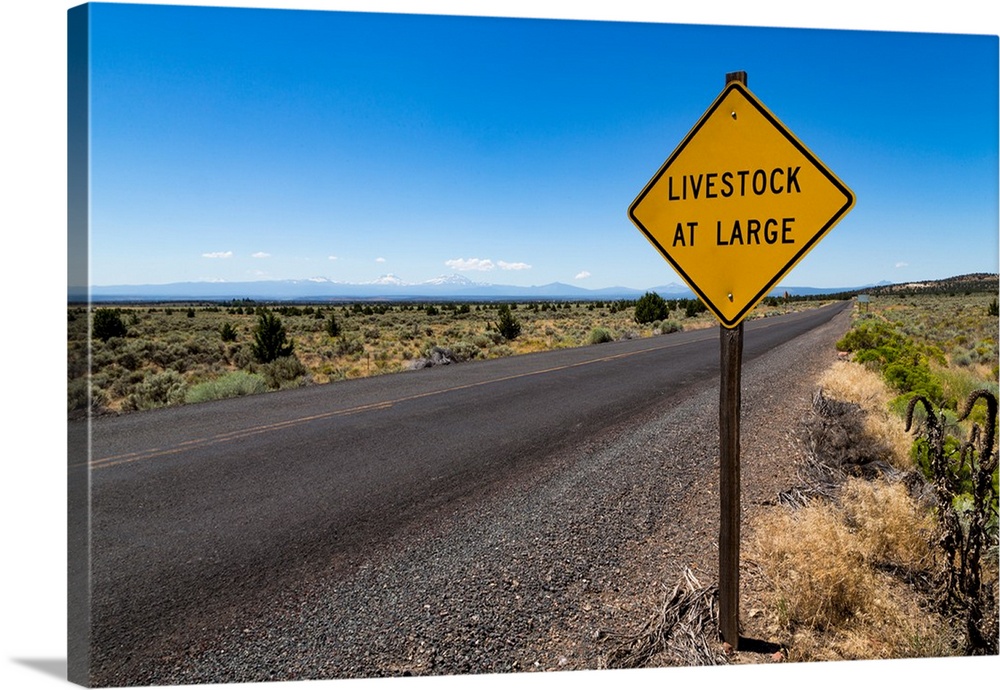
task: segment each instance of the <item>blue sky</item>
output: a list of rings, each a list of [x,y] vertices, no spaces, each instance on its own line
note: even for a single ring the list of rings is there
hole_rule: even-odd
[[[285,10],[96,4],[92,16],[92,153],[91,282],[96,285],[324,277],[349,282],[369,281],[389,272],[412,283],[455,272],[483,282],[534,286],[556,281],[587,287],[627,286],[641,289],[680,280],[627,218],[627,207],[720,91],[727,71],[747,70],[750,89],[858,196],[854,210],[788,275],[783,284],[832,287],[938,278],[962,273],[998,270],[997,36],[719,26],[645,22],[495,18]]]
[[[831,286],[937,277],[996,268],[997,202],[997,44],[994,36],[755,28],[643,22],[523,19],[223,8],[97,4],[92,23],[92,153],[91,282],[97,284],[324,277],[358,283],[391,272],[412,283],[455,271],[476,280],[527,285],[561,281],[588,287],[623,285],[640,288],[675,281],[674,273],[626,218],[628,204],[717,94],[727,70],[746,69],[752,90],[857,193],[855,210],[788,276],[785,283]]]

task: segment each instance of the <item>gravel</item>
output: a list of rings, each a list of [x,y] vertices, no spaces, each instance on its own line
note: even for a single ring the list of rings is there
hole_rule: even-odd
[[[454,502],[370,548],[363,555],[303,571],[292,569],[274,579],[268,590],[239,592],[223,607],[177,620],[173,630],[94,680],[113,685],[200,683],[601,669],[610,634],[634,632],[689,568],[704,585],[717,580],[718,482],[717,468],[718,390],[716,381],[689,390],[679,404],[560,450],[531,477],[517,478]],[[744,520],[773,503],[777,493],[795,484],[798,426],[808,411],[817,376],[837,357],[833,344],[848,326],[846,312],[832,322],[743,366],[742,483]]]

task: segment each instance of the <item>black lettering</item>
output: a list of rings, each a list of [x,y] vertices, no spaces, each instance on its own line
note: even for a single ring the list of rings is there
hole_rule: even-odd
[[[722,240],[721,233],[721,228],[722,222],[717,220],[717,246],[725,246],[730,243]]]
[[[739,220],[736,220],[734,224],[733,230],[731,234],[729,244],[743,244],[743,238],[742,231]]]
[[[745,196],[745,179],[749,172],[748,170],[737,171],[737,174],[740,178],[740,196]]]
[[[715,180],[718,176],[718,173],[708,173],[706,176],[706,198],[715,198],[719,195],[714,192]]]
[[[797,180],[797,176],[800,170],[800,166],[798,166],[793,169],[788,167],[787,184],[788,193],[791,193],[793,185],[794,185],[796,192],[802,193]]]
[[[749,219],[747,223],[747,229],[746,244],[754,243],[760,245],[759,233],[761,226],[760,221],[756,219]]]
[[[794,239],[788,238],[788,233],[792,231],[791,224],[796,219],[792,218],[783,218],[782,221],[782,240],[781,240],[783,244],[794,244]]]
[[[721,177],[723,186],[723,191],[720,192],[722,196],[727,198],[733,195],[733,190],[732,181],[733,173],[728,171],[723,173]]]
[[[777,220],[770,218],[765,221],[764,228],[764,232],[765,242],[770,245],[775,243],[778,237],[777,232],[774,228],[777,224]]]
[[[780,168],[776,168],[772,170],[770,177],[770,186],[772,193],[776,194],[780,194],[784,191],[784,187],[780,187],[776,186],[775,181],[776,175],[784,173],[784,169]]]
[[[682,223],[678,222],[675,230],[675,234],[673,240],[673,245],[674,247],[678,246],[678,241],[680,244],[680,246],[685,246],[685,240]]]
[[[767,175],[765,171],[761,169],[757,169],[754,173],[752,182],[754,195],[761,195],[767,190]]]
[[[674,201],[681,200],[681,197],[679,197],[674,194],[673,183],[673,178],[671,175],[668,179],[668,201]]]
[[[698,199],[702,183],[704,178],[703,174],[699,174],[696,179],[694,175],[690,176],[691,180],[693,196],[694,199]]]

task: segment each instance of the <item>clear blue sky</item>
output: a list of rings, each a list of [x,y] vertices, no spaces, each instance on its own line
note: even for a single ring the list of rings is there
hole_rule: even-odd
[[[998,271],[998,45],[996,36],[686,25],[655,23],[429,16],[285,10],[96,4],[92,16],[92,183],[91,282],[96,285],[322,277],[355,283],[390,273],[412,283],[455,272],[480,281],[533,286],[558,281],[594,288],[620,285],[642,289],[680,280],[626,217],[629,204],[722,89],[726,71],[747,70],[750,89],[857,194],[856,208],[785,278],[784,284],[830,287],[939,278],[967,272]]]

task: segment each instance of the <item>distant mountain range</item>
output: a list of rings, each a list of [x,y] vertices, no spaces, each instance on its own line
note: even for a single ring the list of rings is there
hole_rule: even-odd
[[[389,299],[394,300],[595,300],[636,299],[648,291],[670,299],[691,298],[695,295],[687,286],[676,283],[639,289],[618,286],[598,289],[588,289],[558,282],[528,287],[475,282],[462,275],[447,275],[417,283],[410,283],[388,273],[373,281],[361,283],[344,283],[323,278],[238,282],[183,282],[164,284],[92,286],[89,297],[94,301],[143,301],[224,300],[239,299],[290,301],[369,300]],[[843,288],[779,287],[771,292],[775,295],[789,294],[799,296],[855,292],[877,287],[876,285]],[[83,288],[69,288],[69,300],[73,302],[87,301],[87,291]]]

